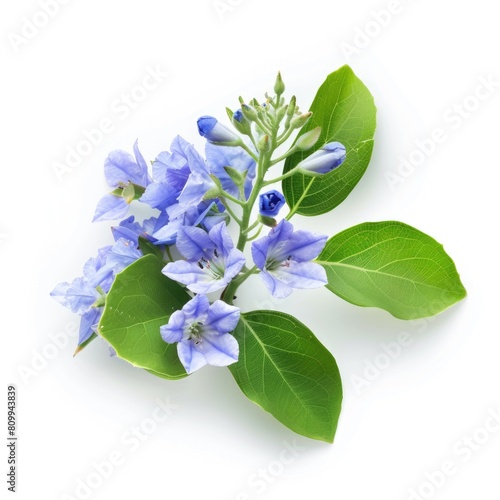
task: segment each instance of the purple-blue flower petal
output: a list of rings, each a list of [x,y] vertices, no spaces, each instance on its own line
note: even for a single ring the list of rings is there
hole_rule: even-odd
[[[111,194],[107,194],[101,198],[97,205],[93,220],[93,222],[96,222],[108,220],[117,220],[126,216],[129,210],[129,206],[126,201],[122,198]]]
[[[179,229],[177,237],[177,248],[183,257],[190,261],[197,261],[204,255],[215,248],[215,244],[206,232],[202,228],[185,226],[180,228]]]
[[[236,307],[231,306],[220,300],[217,300],[209,307],[205,324],[206,327],[213,329],[219,332],[224,332],[228,333],[233,331],[236,327],[240,318],[240,309]]]

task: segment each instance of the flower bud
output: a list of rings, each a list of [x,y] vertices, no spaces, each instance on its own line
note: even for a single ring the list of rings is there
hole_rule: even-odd
[[[279,96],[282,95],[285,91],[285,85],[282,79],[281,74],[279,71],[277,77],[276,82],[274,87],[274,91],[278,97]]]
[[[301,128],[306,125],[312,115],[312,112],[309,112],[302,114],[292,119],[290,126],[294,129],[298,129]]]
[[[275,190],[273,190],[266,193],[260,195],[259,202],[259,212],[262,216],[270,218],[277,216],[280,210],[285,204],[285,199],[282,193]]]
[[[317,127],[312,130],[304,134],[297,139],[296,144],[297,149],[302,150],[307,150],[313,147],[317,142],[321,134],[321,127]]]
[[[246,104],[242,104],[241,109],[243,114],[247,120],[251,121],[255,121],[258,117],[257,112],[251,107]]]
[[[333,142],[326,145],[308,157],[297,165],[297,168],[303,169],[303,173],[307,173],[313,175],[318,175],[325,174],[340,166],[346,160],[346,149],[340,142]]]
[[[240,109],[235,112],[232,117],[232,122],[234,127],[241,133],[245,135],[251,135],[251,122],[248,120]]]
[[[207,139],[210,143],[225,145],[236,145],[242,142],[240,138],[230,130],[219,122],[216,118],[209,116],[202,116],[197,122],[200,135]]]
[[[271,149],[271,141],[268,135],[264,135],[259,141],[257,145],[259,152],[264,153],[268,153]]]

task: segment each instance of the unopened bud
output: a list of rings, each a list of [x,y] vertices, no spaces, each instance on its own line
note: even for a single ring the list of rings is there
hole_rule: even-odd
[[[251,135],[251,122],[248,120],[240,109],[235,112],[232,117],[232,122],[234,127],[241,133],[245,135]]]
[[[306,125],[312,115],[312,112],[308,112],[300,115],[296,117],[292,120],[290,125],[293,129],[297,129],[301,128]]]
[[[203,116],[197,121],[199,133],[210,142],[214,144],[229,145],[238,145],[241,141],[240,137],[239,137],[226,127],[219,122],[216,118],[209,116]]]
[[[259,141],[257,145],[258,147],[259,152],[264,153],[268,153],[271,149],[271,141],[268,135],[264,135]]]
[[[250,106],[246,104],[242,104],[241,110],[246,119],[252,122],[252,121],[256,121],[258,117],[257,112]]]
[[[297,165],[297,168],[303,169],[303,173],[307,173],[311,175],[323,175],[333,170],[341,165],[346,160],[346,150],[345,146],[338,142],[333,142],[326,145],[308,157]]]
[[[321,134],[321,127],[317,127],[312,130],[300,136],[297,140],[295,146],[300,150],[307,150],[313,147],[318,141]]]
[[[281,96],[285,91],[285,85],[282,79],[281,74],[279,71],[278,73],[274,88],[274,92],[275,92],[277,96]]]

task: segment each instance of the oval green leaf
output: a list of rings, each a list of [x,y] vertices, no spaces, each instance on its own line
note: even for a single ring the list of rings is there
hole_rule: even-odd
[[[176,310],[181,309],[190,298],[183,288],[162,274],[163,263],[153,255],[147,255],[126,268],[122,273],[118,274],[107,297],[105,309],[98,328],[100,335],[108,341],[120,357],[137,367],[145,369],[155,375],[169,379],[178,379],[188,376],[178,358],[176,344],[168,344],[163,341],[160,334],[160,327],[168,322],[170,315]]]
[[[467,293],[461,282],[454,263],[438,242],[429,236],[410,226],[399,222],[392,221],[388,222],[364,223],[346,230],[331,238],[316,261],[325,268],[328,278],[327,288],[345,300],[359,306],[382,308],[398,318],[407,320],[432,316],[446,309],[465,297]]]
[[[238,362],[228,367],[244,394],[252,401],[270,413],[278,420],[296,433],[315,439],[332,443],[334,437],[341,409],[342,395],[342,387],[340,375],[334,358],[307,327],[293,317],[283,313],[268,311],[255,311],[242,315],[237,328],[233,334],[239,342],[240,353]]]
[[[297,152],[285,161],[284,174],[292,169],[305,158],[328,143],[335,141],[341,142],[346,147],[347,153],[346,160],[342,166],[325,175],[312,178],[299,173],[283,181],[283,191],[289,205],[292,209],[300,204],[297,213],[307,216],[313,216],[327,213],[343,202],[362,177],[371,159],[376,122],[376,109],[372,95],[364,84],[356,76],[350,67],[346,65],[329,75],[319,90],[310,108],[314,115],[297,137],[319,126],[322,130],[317,144],[310,150]]]

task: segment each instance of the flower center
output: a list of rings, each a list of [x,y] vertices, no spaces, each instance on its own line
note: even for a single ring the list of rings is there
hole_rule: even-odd
[[[214,256],[212,259],[208,259],[205,257],[201,257],[197,264],[198,264],[199,268],[203,270],[213,278],[217,280],[222,278],[225,272],[224,263],[221,259],[216,248],[213,252]]]
[[[199,322],[193,322],[188,328],[187,335],[187,339],[194,342],[195,346],[201,344],[203,340],[202,337],[202,331],[203,323]]]

